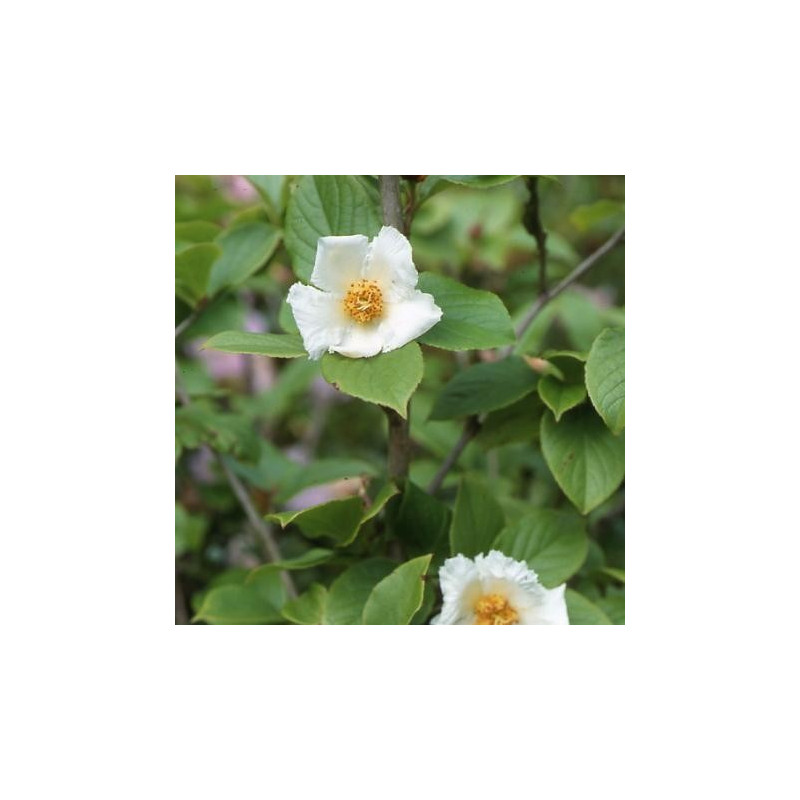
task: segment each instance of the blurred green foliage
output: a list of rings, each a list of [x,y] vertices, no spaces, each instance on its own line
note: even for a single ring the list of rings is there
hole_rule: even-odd
[[[624,248],[614,248],[582,278],[549,302],[516,343],[499,312],[517,327],[540,293],[538,242],[523,223],[534,183],[524,176],[414,176],[402,182],[402,204],[412,220],[409,236],[421,281],[465,311],[462,327],[433,329],[419,340],[425,363],[408,409],[413,455],[409,482],[399,489],[386,482],[387,421],[378,406],[334,390],[322,375],[337,370],[338,358],[314,362],[202,349],[207,339],[227,331],[280,335],[297,333],[285,299],[291,283],[308,277],[317,235],[353,231],[373,235],[381,217],[375,176],[346,177],[338,188],[323,176],[176,176],[176,620],[214,623],[355,623],[393,607],[396,622],[426,623],[439,603],[433,580],[410,602],[403,588],[421,570],[431,576],[453,549],[474,554],[500,540],[548,579],[568,580],[567,602],[573,624],[624,624],[624,388],[607,376],[624,372]],[[624,176],[542,176],[535,182],[547,251],[546,285],[552,288],[624,225]],[[302,597],[290,601],[277,571],[256,569],[269,560],[267,545],[252,527],[222,468],[223,463],[245,488],[258,514],[266,518],[286,562],[298,558],[291,576]],[[435,498],[424,491],[461,435],[464,414],[483,414],[481,432],[469,442]],[[291,514],[322,503],[334,503],[346,534],[325,536],[326,517]],[[482,350],[470,349],[469,311],[483,335],[494,336]],[[514,345],[515,358],[497,362],[499,348]],[[258,338],[223,339],[233,351]],[[294,354],[297,338],[271,340]],[[396,407],[402,410],[408,389],[398,389]],[[330,216],[331,203],[341,203],[339,217]]]

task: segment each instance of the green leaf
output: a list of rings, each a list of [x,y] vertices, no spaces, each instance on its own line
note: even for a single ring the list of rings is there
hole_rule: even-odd
[[[547,374],[540,380],[538,387],[539,394],[544,403],[553,411],[557,421],[567,410],[581,404],[587,396],[584,377],[584,363],[587,357],[580,352],[562,350],[558,351],[551,351],[544,353]]]
[[[624,321],[624,311],[617,307],[604,307],[599,305],[597,300],[586,294],[579,291],[578,287],[572,287],[557,297],[556,302],[560,301],[558,308],[559,325],[565,329],[574,348],[583,351],[588,351],[597,336],[605,327],[615,327]]]
[[[537,357],[526,355],[524,358],[532,369],[540,375],[544,377],[554,377],[560,380],[564,381],[564,374],[557,366],[544,358]]]
[[[623,593],[618,595],[610,595],[597,600],[597,605],[608,617],[613,625],[625,625],[625,598]]]
[[[604,566],[599,569],[599,572],[620,582],[623,584],[625,583],[625,570],[613,567],[608,567]]]
[[[569,220],[579,231],[584,232],[592,229],[609,230],[618,227],[624,223],[624,216],[625,208],[624,203],[608,199],[600,199],[593,203],[576,207],[569,216]]]
[[[528,566],[537,573],[542,584],[549,588],[555,587],[565,581],[579,570],[587,554],[588,544],[584,521],[574,513],[538,508],[529,512],[507,527],[499,534],[494,543],[494,548],[515,559],[527,562]]]
[[[542,356],[548,363],[556,368],[552,373],[563,380],[574,382],[583,382],[584,376],[584,364],[586,360],[587,354],[578,351],[570,350],[547,350]]]
[[[334,500],[299,511],[286,511],[269,515],[265,518],[278,522],[284,528],[291,523],[297,525],[304,534],[311,538],[326,537],[334,541],[336,546],[345,546],[353,541],[361,525],[363,514],[363,503],[359,497],[350,497],[344,499]]]
[[[386,504],[391,498],[399,493],[398,487],[393,482],[387,482],[379,490],[370,506],[366,509],[363,516],[362,523],[374,518],[384,508]]]
[[[235,567],[227,569],[213,577],[209,582],[209,588],[215,588],[219,586],[232,585],[244,585],[246,579],[250,572],[248,569]]]
[[[507,183],[519,177],[518,175],[493,176],[485,175],[444,175],[440,177],[449,182],[474,188],[490,188]]]
[[[391,530],[398,539],[415,547],[417,550],[432,551],[449,528],[451,515],[450,509],[443,503],[425,492],[408,479],[404,488],[402,500],[395,508],[390,520]]]
[[[585,385],[566,383],[553,376],[543,376],[538,384],[538,391],[542,400],[553,412],[557,421],[561,418],[564,412],[582,403],[587,394]]]
[[[203,308],[203,312],[187,327],[182,335],[185,342],[200,338],[207,338],[221,330],[230,329],[239,329],[245,325],[245,310],[240,300],[230,294],[222,293],[208,299],[208,303]],[[184,317],[176,315],[176,323],[183,321]]]
[[[285,298],[281,300],[278,316],[278,323],[281,329],[287,333],[299,333],[299,329],[297,325],[290,307]]]
[[[581,574],[589,574],[595,570],[599,570],[605,563],[605,555],[603,550],[595,539],[589,539],[589,549],[585,560],[581,568]],[[590,524],[590,520],[587,520],[587,524]]]
[[[568,588],[565,595],[568,615],[570,625],[597,625],[599,624],[608,625],[612,623],[608,616],[597,606],[581,594],[573,590]]]
[[[364,606],[375,585],[392,572],[396,565],[393,561],[382,558],[375,558],[362,561],[349,568],[334,580],[329,589],[326,613],[326,624],[343,625],[361,624]]]
[[[542,451],[548,466],[560,487],[581,513],[586,514],[605,500],[617,489],[624,477],[625,461],[624,437],[615,437],[606,427],[589,404],[585,404],[568,412],[557,423],[551,413],[547,412],[541,420],[541,439]]]
[[[424,625],[428,624],[437,601],[437,592],[431,583],[426,581],[424,586],[423,599],[419,609],[416,611],[409,624],[414,625]]]
[[[327,588],[315,582],[306,592],[297,598],[286,603],[281,610],[282,617],[297,624],[325,624],[325,614],[328,597]]]
[[[368,358],[349,358],[336,354],[324,354],[322,361],[322,373],[324,378],[339,390],[354,397],[394,409],[403,417],[407,416],[408,401],[421,380],[423,373],[423,361],[420,349],[416,342],[411,342],[397,350]]]
[[[266,263],[277,247],[280,241],[280,231],[265,222],[253,222],[238,226],[222,234],[216,241],[223,253],[213,266],[209,282],[209,293],[213,294],[224,288],[239,285]]]
[[[218,386],[203,365],[198,361],[179,358],[176,362],[176,371],[180,373],[184,389],[190,399],[210,398],[226,396],[229,392],[224,388]]]
[[[271,219],[278,221],[283,210],[283,192],[286,181],[286,176],[280,175],[268,175],[264,176],[254,175],[245,176],[258,192],[267,209]]]
[[[376,188],[361,176],[303,176],[289,201],[285,221],[285,241],[293,262],[295,274],[303,281],[308,282],[314,265],[318,239],[324,236],[362,234],[372,238],[381,228],[380,200]]]
[[[285,560],[264,564],[250,572],[245,582],[247,584],[257,581],[264,575],[268,573],[279,572],[285,570],[297,570],[310,568],[324,563],[330,560],[334,555],[334,551],[323,548],[312,548],[295,559]]]
[[[528,395],[515,403],[487,414],[475,441],[486,450],[513,442],[524,442],[531,443],[538,440],[540,424],[543,406],[537,395]]]
[[[434,399],[433,392],[426,387],[422,387],[415,394],[409,409],[409,420],[410,434],[413,442],[440,460],[446,457],[451,451],[462,434],[463,424],[457,420],[438,422],[432,426],[428,421],[428,416],[433,406]],[[430,378],[432,373],[440,367],[447,368],[445,364],[436,359],[428,359],[425,366]],[[424,480],[419,483],[425,484]]]
[[[176,502],[175,509],[175,552],[176,558],[187,552],[197,552],[202,545],[208,527],[209,521],[207,517],[199,515],[191,515],[180,505]]]
[[[503,511],[491,490],[483,483],[474,478],[464,477],[461,481],[457,495],[452,524],[450,528],[451,555],[462,554],[468,557],[473,557],[480,553],[487,553],[498,534],[505,526],[505,517]]]
[[[261,418],[269,425],[283,420],[286,415],[290,415],[296,410],[298,402],[302,402],[307,396],[311,383],[320,373],[319,364],[307,359],[299,358],[287,361],[284,367],[279,370],[274,382],[267,391],[257,393],[253,395],[237,395],[234,401],[236,409],[246,414]]]
[[[213,242],[221,231],[221,227],[209,221],[199,220],[180,223],[176,223],[175,228],[175,235],[176,243],[202,243]]]
[[[566,359],[583,363],[586,361],[587,353],[579,351],[566,349],[547,349],[542,355],[543,358],[556,362]]]
[[[259,580],[247,585],[227,585],[212,589],[206,594],[200,608],[192,621],[203,621],[213,624],[266,624],[283,621],[279,610],[285,602],[285,592],[278,572],[260,576]]]
[[[244,225],[257,222],[262,223],[271,223],[265,208],[258,206],[250,206],[242,209],[234,213],[231,217],[228,223],[228,230],[240,227]]]
[[[202,444],[207,444],[219,453],[229,453],[247,460],[255,460],[259,453],[259,440],[254,436],[252,427],[246,420],[234,414],[216,412],[201,402],[194,402],[190,405],[176,409],[175,416],[175,432],[177,441],[186,449],[196,449]]]
[[[600,307],[594,300],[582,293],[578,287],[570,287],[547,305],[533,323],[521,337],[514,351],[523,354],[538,352],[550,338],[548,331],[555,333],[554,325],[558,327],[558,339],[563,339],[565,332],[569,346],[581,351],[588,351],[597,335],[605,328],[622,324],[620,318],[624,319],[624,311],[617,307]]]
[[[176,254],[175,259],[175,292],[178,297],[193,307],[207,294],[207,287],[213,264],[222,252],[216,244],[202,243],[187,248]]]
[[[425,201],[448,188],[451,188],[451,184],[440,176],[433,175],[426,176],[422,181],[417,183],[416,194],[416,201],[417,207],[421,206]]]
[[[586,365],[586,384],[591,401],[603,419],[614,434],[618,434],[624,429],[625,421],[625,335],[622,329],[606,329],[595,340],[590,351]]]
[[[262,438],[258,443],[258,452],[253,464],[246,464],[236,461],[231,461],[229,465],[233,471],[250,485],[263,491],[274,492],[276,487],[286,480],[298,470],[300,466],[291,460],[278,448]],[[276,503],[283,502],[276,499]]]
[[[292,334],[275,334],[226,331],[217,334],[206,341],[203,345],[203,349],[211,349],[230,353],[253,354],[281,358],[294,358],[307,355],[300,336]]]
[[[536,387],[538,376],[523,359],[516,355],[500,361],[476,364],[458,373],[444,388],[437,398],[429,418],[430,420],[447,419],[486,412],[510,405],[533,391]]]
[[[210,590],[221,586],[232,585],[242,586],[249,571],[243,568],[230,568],[212,577],[207,584],[207,588],[198,590],[191,595],[190,603],[192,610],[195,614],[198,612]]]
[[[363,618],[364,624],[403,625],[409,624],[416,611],[420,608],[423,599],[424,587],[422,578],[431,562],[432,555],[425,555],[411,560],[398,567],[389,575],[378,583],[372,591],[364,607]]]
[[[468,287],[450,278],[427,271],[420,276],[418,287],[421,291],[432,294],[443,313],[442,319],[435,326],[420,337],[419,341],[428,345],[448,350],[486,349],[511,344],[516,340],[510,316],[501,299],[493,293]]]

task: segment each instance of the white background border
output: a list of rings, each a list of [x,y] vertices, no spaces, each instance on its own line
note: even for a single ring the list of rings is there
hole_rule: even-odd
[[[18,7],[8,13],[3,58],[7,83],[3,197],[5,482],[3,607],[6,611],[4,796],[101,798],[347,795],[354,798],[545,796],[592,798],[795,796],[796,626],[797,523],[792,504],[797,484],[796,360],[797,204],[796,48],[778,2],[716,11],[716,4],[568,3],[556,10],[510,4],[303,5],[292,12],[262,3],[143,3],[135,8],[85,3]],[[464,628],[174,627],[172,617],[172,210],[174,173],[625,173],[627,177],[627,626],[469,632]]]

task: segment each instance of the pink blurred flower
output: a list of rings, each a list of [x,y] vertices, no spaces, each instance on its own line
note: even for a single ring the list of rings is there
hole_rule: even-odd
[[[245,382],[250,376],[253,392],[258,393],[266,391],[273,386],[276,374],[275,366],[272,359],[249,355],[225,353],[217,351],[202,349],[203,338],[189,343],[189,350],[193,356],[203,363],[212,379],[217,383],[230,382]],[[266,320],[262,314],[254,310],[250,310],[245,314],[244,327],[247,332],[258,333],[267,332]]]
[[[254,187],[248,182],[244,176],[218,176],[218,180],[222,186],[224,192],[232,201],[243,204],[253,202],[258,200],[258,194]]]
[[[346,478],[306,489],[296,495],[285,503],[286,510],[301,510],[333,500],[345,498],[358,495],[363,488],[363,482],[361,478]]]

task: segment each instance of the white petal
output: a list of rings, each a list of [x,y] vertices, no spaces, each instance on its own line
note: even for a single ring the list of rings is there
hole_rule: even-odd
[[[529,569],[526,563],[511,558],[496,550],[492,550],[486,556],[479,554],[475,559],[478,572],[482,579],[486,580],[493,579],[504,579],[517,584],[527,590],[536,592],[541,587],[536,573]]]
[[[350,236],[332,236],[322,237],[318,240],[315,263],[310,282],[321,289],[340,296],[345,294],[351,283],[361,277],[369,248],[368,239],[363,235],[354,235]]]
[[[290,288],[287,299],[300,332],[304,346],[312,360],[318,360],[324,352],[339,344],[344,335],[346,327],[346,317],[340,301],[332,295],[301,283],[295,283]]]
[[[551,590],[543,590],[542,597],[539,602],[527,609],[520,609],[521,624],[569,624],[565,596],[566,585],[563,584]]]
[[[431,622],[431,624],[437,624],[446,625],[459,624],[460,616],[461,613],[459,605],[454,603],[444,603],[440,614],[435,617]]]
[[[445,602],[458,601],[467,585],[477,578],[477,572],[474,561],[460,554],[446,560],[439,571],[440,587]]]
[[[397,302],[387,303],[384,316],[380,323],[380,327],[383,338],[383,352],[388,352],[394,350],[419,337],[439,322],[442,316],[442,311],[435,303],[432,295],[415,290],[413,290],[408,299]]]
[[[330,348],[332,352],[336,352],[350,358],[362,358],[374,356],[381,351],[383,344],[383,338],[377,324],[360,324],[352,321],[344,330],[344,334],[340,341]]]
[[[364,278],[377,281],[390,300],[408,296],[417,284],[418,274],[412,259],[412,252],[410,243],[406,237],[393,227],[384,226],[370,245],[363,273]]]

